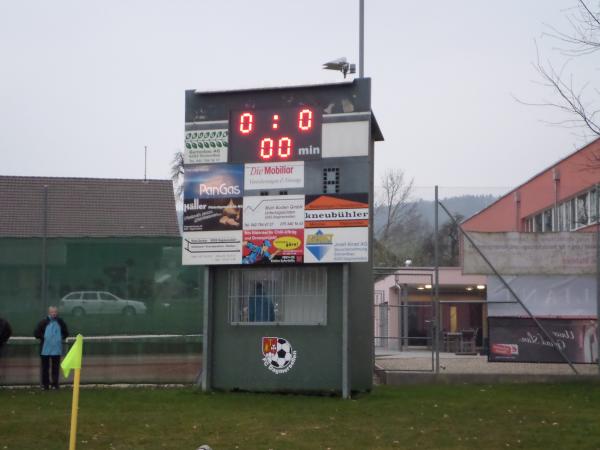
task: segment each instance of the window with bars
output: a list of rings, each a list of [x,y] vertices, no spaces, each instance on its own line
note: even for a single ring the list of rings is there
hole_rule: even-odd
[[[301,267],[276,267],[249,269],[230,269],[228,293],[229,305],[229,316],[231,324],[261,325],[270,324],[305,325],[325,325],[327,317],[327,278],[326,267]]]

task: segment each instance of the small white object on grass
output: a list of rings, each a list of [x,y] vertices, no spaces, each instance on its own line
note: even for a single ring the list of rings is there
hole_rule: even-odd
[[[212,450],[212,448],[208,445],[206,444],[199,446],[197,450]]]

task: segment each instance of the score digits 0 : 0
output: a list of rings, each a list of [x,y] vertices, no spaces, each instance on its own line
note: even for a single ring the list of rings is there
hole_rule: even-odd
[[[285,161],[311,159],[320,159],[321,131],[321,113],[313,107],[302,107],[288,108],[231,111],[229,127],[230,131],[230,162]]]

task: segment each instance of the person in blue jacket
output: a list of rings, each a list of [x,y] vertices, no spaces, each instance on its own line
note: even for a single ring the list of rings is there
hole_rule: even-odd
[[[68,336],[68,330],[64,321],[58,317],[58,309],[54,306],[50,306],[48,310],[48,315],[38,323],[34,331],[34,337],[40,340],[41,374],[41,382],[44,390],[48,390],[50,386],[50,377],[49,373],[51,368],[51,376],[52,386],[55,390],[59,388],[59,372],[60,360],[62,353],[63,342]]]
[[[255,286],[255,293],[249,297],[249,322],[271,322],[275,321],[275,308],[272,299],[270,295],[265,294],[262,283],[258,282]]]

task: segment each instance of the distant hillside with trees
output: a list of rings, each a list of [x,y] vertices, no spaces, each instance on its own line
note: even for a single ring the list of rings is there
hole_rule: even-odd
[[[413,266],[432,266],[434,262],[434,201],[420,200],[411,202],[412,182],[405,180],[404,175],[400,170],[395,169],[387,171],[381,179],[376,191],[376,201],[374,219],[375,245],[374,251],[375,259],[375,266],[403,266],[406,260],[411,260]],[[440,266],[458,266],[458,245],[459,231],[443,210],[439,209]],[[491,195],[461,195],[440,200],[459,222],[483,209],[495,201],[498,197]]]

